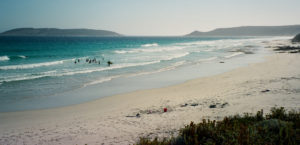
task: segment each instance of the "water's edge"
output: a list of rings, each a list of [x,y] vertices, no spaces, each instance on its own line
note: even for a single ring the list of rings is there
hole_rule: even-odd
[[[47,96],[47,98],[37,98],[28,102],[24,101],[20,103],[9,104],[8,106],[1,106],[0,108],[1,112],[7,112],[24,111],[40,109],[47,109],[67,106],[84,103],[102,98],[136,91],[143,90],[166,87],[180,84],[194,79],[198,79],[202,77],[206,77],[221,74],[227,72],[255,63],[263,62],[265,57],[271,55],[273,53],[262,47],[260,51],[255,54],[251,54],[240,56],[235,57],[230,59],[222,60],[225,63],[220,63],[220,60],[206,62],[199,64],[190,65],[186,66],[182,66],[176,69],[151,74],[143,75],[132,76],[117,78],[110,80],[110,81],[84,87],[63,93],[50,96]],[[38,99],[44,99],[42,102]],[[10,106],[14,106],[14,108],[8,107]]]

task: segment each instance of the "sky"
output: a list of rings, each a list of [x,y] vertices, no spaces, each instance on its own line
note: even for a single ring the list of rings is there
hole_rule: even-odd
[[[189,33],[195,30],[204,31],[209,31],[218,28],[241,26],[265,26],[288,25],[300,24],[300,0],[0,0],[0,32],[15,28],[25,27],[44,28],[85,28],[116,31],[115,32],[126,35],[145,36],[159,36],[182,35]]]

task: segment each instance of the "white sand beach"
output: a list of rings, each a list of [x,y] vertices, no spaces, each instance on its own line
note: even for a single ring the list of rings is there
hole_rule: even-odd
[[[275,53],[266,57],[264,62],[253,64],[230,71],[222,74],[191,80],[181,84],[161,88],[137,91],[103,98],[93,101],[81,104],[58,108],[40,110],[16,112],[0,113],[0,145],[19,144],[76,144],[80,145],[87,144],[91,145],[98,144],[133,144],[141,137],[153,136],[166,137],[178,134],[178,129],[193,121],[198,122],[205,118],[215,120],[222,119],[222,116],[240,114],[244,112],[250,112],[254,113],[262,108],[267,113],[271,107],[280,106],[290,109],[300,110],[300,53]],[[280,41],[266,42],[266,46],[283,44],[287,45],[287,41]],[[163,114],[163,108],[168,108],[167,112]],[[141,117],[134,117],[138,112]],[[215,107],[209,105],[217,105]],[[267,49],[274,49],[269,47]]]

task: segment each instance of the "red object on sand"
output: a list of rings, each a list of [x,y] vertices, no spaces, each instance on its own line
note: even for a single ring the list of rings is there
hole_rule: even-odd
[[[167,112],[167,108],[164,108],[164,112]]]

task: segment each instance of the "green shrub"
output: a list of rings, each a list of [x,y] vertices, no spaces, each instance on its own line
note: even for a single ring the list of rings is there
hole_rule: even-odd
[[[285,109],[283,107],[279,108],[272,108],[270,114],[267,114],[265,118],[262,110],[257,112],[255,116],[247,113],[242,116],[237,115],[229,117],[225,117],[222,121],[216,121],[204,120],[200,123],[196,124],[193,122],[181,129],[179,135],[175,137],[168,139],[159,140],[158,138],[152,139],[142,138],[138,141],[137,145],[199,145],[224,145],[246,145],[250,144],[267,145],[300,145],[300,133],[299,129],[300,117],[300,113],[295,111],[291,111],[287,113]]]

